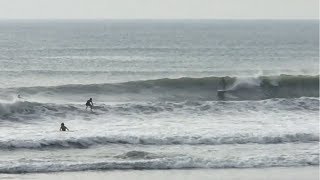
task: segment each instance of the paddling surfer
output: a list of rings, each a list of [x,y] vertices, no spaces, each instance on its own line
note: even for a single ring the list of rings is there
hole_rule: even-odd
[[[68,130],[69,132],[69,129],[63,124],[65,123],[61,123],[60,131],[64,131]]]

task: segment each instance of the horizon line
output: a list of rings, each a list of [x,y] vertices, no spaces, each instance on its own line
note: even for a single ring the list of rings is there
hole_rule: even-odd
[[[0,18],[0,22],[2,20],[96,20],[100,21],[107,20],[117,20],[121,21],[122,20],[126,21],[135,20],[153,20],[155,21],[160,20],[160,21],[167,20],[165,21],[176,20],[281,20],[318,20],[319,22],[320,18]]]

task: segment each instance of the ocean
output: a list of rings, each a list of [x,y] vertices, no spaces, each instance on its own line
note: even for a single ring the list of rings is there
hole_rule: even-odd
[[[52,20],[1,20],[0,28],[0,173],[40,173],[70,171],[147,170],[188,169],[193,168],[204,169],[290,167],[317,167],[319,163],[319,20],[313,20]],[[89,98],[93,98],[94,111],[86,110],[85,103]],[[59,131],[62,122],[71,130],[64,132]]]

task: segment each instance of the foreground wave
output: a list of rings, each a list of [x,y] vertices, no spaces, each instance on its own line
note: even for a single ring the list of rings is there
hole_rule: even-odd
[[[143,151],[131,151],[129,152],[111,159],[97,162],[60,162],[28,161],[22,160],[22,162],[11,164],[7,164],[4,166],[0,166],[0,173],[33,173],[50,172],[73,171],[105,170],[133,170],[131,169],[140,170],[165,169],[175,169],[198,168],[211,168],[215,169],[220,168],[254,168],[277,167],[288,167],[311,166],[315,166],[319,165],[319,155],[313,155],[308,158],[300,158],[302,157],[276,155],[270,156],[258,156],[253,158],[241,157],[233,158],[231,157],[226,159],[220,158],[207,158],[207,159],[185,155],[177,155],[173,157],[163,156],[159,156]]]
[[[203,78],[190,78],[168,79],[147,80],[143,81],[136,81],[112,84],[68,85],[45,87],[31,87],[11,88],[1,89],[0,91],[7,96],[9,94],[15,96],[19,93],[26,97],[41,96],[50,97],[55,99],[63,97],[69,97],[77,96],[77,100],[80,97],[94,95],[109,101],[115,100],[119,101],[132,100],[164,100],[179,101],[188,99],[191,100],[217,100],[217,90],[222,89],[222,77],[205,77]],[[273,98],[283,98],[312,97],[319,97],[319,76],[295,75],[279,75],[279,76],[241,77],[224,77],[227,92],[224,100],[259,100]]]
[[[153,145],[175,145],[179,144],[186,145],[211,145],[234,144],[247,144],[251,143],[262,144],[295,143],[300,143],[319,142],[319,134],[299,133],[294,134],[289,134],[275,135],[263,136],[247,134],[238,134],[234,136],[211,137],[195,136],[180,136],[164,137],[142,136],[134,136],[126,135],[128,136],[114,135],[104,136],[84,137],[61,139],[42,139],[34,140],[22,139],[16,140],[12,139],[4,141],[0,141],[0,149],[8,149],[12,150],[17,149],[33,149],[56,148],[88,148],[92,146],[100,145],[117,144],[130,144]]]

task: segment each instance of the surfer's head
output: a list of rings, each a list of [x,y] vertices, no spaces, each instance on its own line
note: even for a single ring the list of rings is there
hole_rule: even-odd
[[[92,100],[92,98],[89,99]]]
[[[61,126],[64,126],[64,123],[61,123]]]

